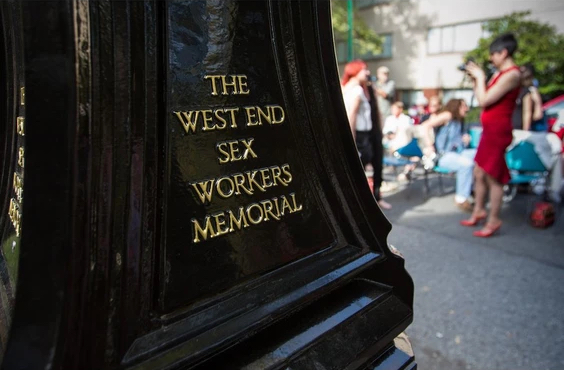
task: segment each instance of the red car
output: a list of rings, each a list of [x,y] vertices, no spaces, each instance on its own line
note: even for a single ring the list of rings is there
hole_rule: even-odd
[[[543,110],[544,110],[548,120],[548,124],[549,130],[551,130],[558,117],[559,112],[564,109],[564,95],[561,95],[548,101],[543,104]]]
[[[543,109],[547,117],[548,126],[548,130],[551,131],[553,126],[557,120],[560,111],[564,110],[564,94],[550,100],[543,104]],[[564,139],[564,127],[561,126],[560,130],[554,131],[560,138],[560,139]],[[563,153],[564,151],[564,141],[563,143]]]

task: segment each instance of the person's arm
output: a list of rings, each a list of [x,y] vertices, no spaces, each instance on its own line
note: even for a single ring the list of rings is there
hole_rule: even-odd
[[[397,129],[394,117],[393,116],[390,116],[386,117],[384,125],[382,130],[383,134],[387,135],[391,133],[395,133],[396,129]]]
[[[395,83],[393,80],[389,80],[387,84],[385,85],[384,90],[384,91],[386,94],[385,98],[389,100],[389,101],[393,101],[394,100],[395,92]]]
[[[533,101],[530,93],[525,95],[522,99],[522,130],[527,131],[529,131],[531,128],[533,108]]]
[[[542,99],[539,92],[538,91],[535,87],[530,87],[530,89],[529,89],[532,102],[533,106],[533,110],[532,119],[535,121],[541,120],[543,118],[544,114],[542,106]]]
[[[466,66],[466,70],[474,79],[474,90],[476,98],[481,107],[485,108],[497,102],[506,94],[510,91],[519,86],[521,81],[520,74],[518,71],[514,70],[504,74],[499,78],[498,82],[486,90],[486,77],[484,71],[473,62],[469,62]]]
[[[449,122],[452,118],[452,113],[448,111],[443,111],[443,112],[433,115],[428,119],[420,125],[420,130],[422,137],[422,146],[426,155],[429,155],[429,153],[435,152],[434,144],[434,128],[444,125]]]
[[[424,121],[421,125],[426,126],[430,128],[435,128],[443,125],[447,123],[452,119],[452,115],[451,112],[447,111],[443,111],[443,112],[437,114]]]
[[[354,138],[356,139],[356,122],[358,111],[360,106],[361,100],[360,96],[356,96],[352,99],[346,105],[347,117],[348,117],[353,137]]]

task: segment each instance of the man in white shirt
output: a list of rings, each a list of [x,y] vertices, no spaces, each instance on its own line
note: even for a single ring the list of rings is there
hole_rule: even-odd
[[[383,129],[384,139],[384,146],[391,152],[392,152],[408,144],[411,140],[411,135],[410,133],[413,122],[412,118],[404,114],[403,111],[404,106],[403,103],[398,101],[392,104],[391,109],[392,114],[386,118]]]
[[[386,117],[388,117],[391,113],[391,105],[395,98],[395,82],[389,79],[389,70],[386,66],[382,66],[377,69],[377,80],[372,87],[374,87],[377,99],[378,109],[380,113],[381,122],[384,122]]]

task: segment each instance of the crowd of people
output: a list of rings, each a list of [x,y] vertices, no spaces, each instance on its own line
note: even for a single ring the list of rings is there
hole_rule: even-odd
[[[512,56],[517,49],[517,41],[512,34],[504,34],[495,39],[490,46],[490,61],[497,71],[488,79],[484,70],[470,60],[465,66],[465,73],[472,79],[474,96],[482,111],[480,118],[482,129],[478,147],[470,148],[471,138],[466,129],[464,121],[469,108],[464,99],[451,99],[443,106],[439,95],[419,99],[407,115],[402,102],[395,100],[395,83],[389,77],[389,68],[379,67],[374,80],[366,64],[359,59],[346,65],[342,80],[342,89],[346,110],[362,163],[366,170],[373,173],[373,189],[375,198],[383,209],[388,209],[392,206],[382,199],[380,190],[382,185],[382,159],[416,139],[423,154],[422,160],[425,168],[431,169],[438,166],[456,174],[455,203],[461,209],[470,213],[470,217],[460,222],[462,226],[472,227],[483,223],[483,227],[473,232],[475,237],[489,237],[498,231],[502,224],[500,213],[505,185],[512,179],[505,158],[506,151],[513,141],[513,130],[546,130],[541,98],[537,88],[532,65],[517,66]],[[399,181],[409,176],[415,165],[408,165],[399,177]],[[489,195],[489,205],[486,209],[486,199]]]

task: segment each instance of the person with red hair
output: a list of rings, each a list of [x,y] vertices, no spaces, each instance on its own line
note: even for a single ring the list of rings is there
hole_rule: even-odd
[[[372,131],[375,125],[379,126],[378,119],[374,124],[371,105],[369,99],[369,92],[370,72],[367,67],[366,63],[360,60],[355,60],[348,63],[345,67],[341,82],[343,97],[351,130],[357,146],[360,155],[361,161],[365,169],[369,169],[373,159]],[[380,184],[375,183],[373,189],[375,198],[381,207],[385,209],[392,208],[388,203],[380,199]],[[379,168],[381,173],[381,163],[380,166],[372,166],[374,171]],[[381,178],[381,174],[376,174],[375,178]]]

